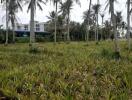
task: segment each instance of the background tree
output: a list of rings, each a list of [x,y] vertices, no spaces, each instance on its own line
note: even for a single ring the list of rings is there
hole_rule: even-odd
[[[130,36],[130,16],[132,9],[130,12],[130,0],[127,0],[127,35],[128,47],[129,51],[131,49],[131,45]]]
[[[50,0],[50,1],[54,3],[53,4],[55,7],[55,26],[54,39],[55,44],[56,43],[56,39],[57,29],[57,24],[58,12],[58,3],[59,5],[62,0]]]
[[[54,32],[54,27],[55,23],[54,25],[55,21],[55,12],[53,11],[48,14],[50,15],[46,17],[50,20],[47,22],[48,26],[49,27],[47,27],[49,32],[55,33]],[[52,30],[52,31],[51,32],[51,30]]]
[[[87,28],[86,27],[87,30],[86,41],[90,40],[89,39],[89,33],[90,21],[90,16],[91,8],[92,0],[89,0],[89,4],[88,15],[88,24],[87,22],[88,26],[86,26]]]
[[[5,45],[8,45],[8,10],[9,0],[1,0],[1,3],[5,5],[6,11],[6,38]]]
[[[116,25],[117,29],[120,29],[121,28],[122,18],[121,12],[119,12],[117,11],[115,16],[116,18]]]
[[[96,28],[95,35],[95,39],[98,43],[98,14],[100,10],[100,4],[97,4],[93,5],[92,9],[93,9],[95,16],[96,27],[95,30]]]
[[[83,21],[84,19],[83,23],[86,31],[85,38],[85,40],[88,41],[89,39],[89,35],[90,33],[89,32],[91,27],[94,23],[94,18],[93,20],[94,16],[94,15],[92,11],[87,10],[87,12],[86,10],[83,14]]]
[[[99,13],[101,5],[99,4],[99,0],[97,0],[98,9],[97,16],[97,41],[98,43],[99,35],[99,21],[98,23],[99,19]]]
[[[35,43],[35,38],[34,25],[34,17],[36,9],[36,7],[39,7],[40,10],[43,10],[41,4],[42,2],[42,4],[46,4],[46,1],[48,0],[42,1],[44,0],[29,0],[25,2],[27,3],[25,4],[29,4],[28,8],[28,12],[30,9],[30,44],[32,47],[32,43]]]
[[[67,0],[63,3],[61,3],[61,11],[65,17],[67,22],[67,40],[70,41],[70,15],[73,5],[74,1],[75,2],[79,5],[81,5],[79,0]]]
[[[114,40],[115,54],[118,59],[120,56],[119,46],[118,41],[117,32],[116,23],[116,19],[114,11],[114,3],[118,0],[107,0],[107,2],[106,9],[109,5],[109,11],[111,15],[111,19],[113,27],[114,35]]]
[[[63,37],[64,33],[62,33],[66,30],[64,30],[65,20],[63,15],[58,15],[57,19],[57,23],[56,26],[57,26],[56,30],[57,34],[55,35],[57,35],[56,39],[58,39],[59,42],[59,39],[65,38]],[[50,15],[46,17],[49,19],[48,24],[48,30],[49,32],[54,33],[54,28],[53,28],[55,21],[55,12],[53,11],[48,14]],[[54,35],[55,34],[53,34],[53,35]]]
[[[10,0],[9,3],[9,8],[8,8],[9,10],[8,14],[9,16],[8,23],[11,22],[13,33],[13,43],[15,43],[15,22],[17,22],[17,15],[16,14],[18,11],[19,8],[22,12],[22,5],[21,7],[22,0],[12,0],[14,1]]]
[[[127,26],[125,21],[122,21],[121,24],[122,31],[122,35],[124,38],[126,34],[125,34],[124,30],[125,30]]]
[[[111,22],[107,20],[104,22],[104,28],[103,37],[102,35],[103,39],[112,39],[113,40],[114,39],[113,32],[111,24]]]
[[[104,20],[104,14],[102,14],[104,13],[100,14],[102,19],[102,24],[101,35],[101,41],[103,39],[102,36],[103,32],[103,28]]]

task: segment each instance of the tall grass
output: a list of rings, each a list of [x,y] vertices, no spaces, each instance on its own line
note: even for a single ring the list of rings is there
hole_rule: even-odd
[[[125,43],[121,41],[120,47],[121,45],[121,58],[119,61],[115,60],[112,56],[113,48],[113,44],[110,42],[101,42],[99,46],[92,42],[87,46],[85,46],[85,43],[81,42],[77,43],[76,42],[68,44],[63,43],[54,45],[55,44],[50,43],[38,44],[38,48],[39,52],[37,53],[30,53],[29,50],[28,44],[18,44],[6,46],[0,45],[0,98],[11,99],[17,99],[28,100],[26,99],[35,100],[43,99],[46,100],[131,100],[132,98],[132,52],[128,52],[125,48]]]

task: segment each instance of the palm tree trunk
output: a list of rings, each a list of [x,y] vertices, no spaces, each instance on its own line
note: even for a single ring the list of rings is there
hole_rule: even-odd
[[[89,31],[88,26],[89,28],[89,24],[87,25],[86,26],[86,30],[85,41],[88,41],[88,37]],[[88,21],[88,23],[89,23],[89,22]]]
[[[112,5],[111,9],[112,7],[111,12],[111,18],[113,26],[114,36],[114,41],[115,49],[115,53],[119,53],[120,51],[119,50],[118,39],[117,34],[116,21],[114,11],[114,4],[113,1],[111,5]]]
[[[127,35],[128,47],[129,51],[131,49],[131,45],[130,36],[130,0],[127,0]]]
[[[30,43],[32,46],[32,43],[35,43],[35,39],[34,26],[34,0],[31,0],[31,10],[30,15],[31,13],[30,19],[31,17],[30,22]]]
[[[15,43],[15,27],[13,23],[12,27],[13,31],[13,43]]]
[[[85,27],[86,33],[84,39],[85,37],[85,41],[87,41],[87,24]]]
[[[57,8],[58,4],[57,6],[58,3],[56,1],[56,6],[55,19],[55,28],[54,37],[54,41],[56,44],[56,40],[57,28],[57,16],[58,16],[57,12],[58,6]]]
[[[97,13],[95,16],[95,41],[97,41]]]
[[[8,13],[8,1],[6,0],[6,40],[5,45],[8,45],[8,16],[9,18]]]
[[[69,30],[70,26],[70,13],[68,13],[67,26],[68,30],[67,28],[67,39],[69,43],[70,40],[70,28]]]
[[[88,29],[87,33],[87,37],[86,39],[88,42],[89,38],[89,30],[90,22],[89,24],[90,20],[90,16],[91,6],[91,0],[90,0],[89,5],[89,11],[88,22],[87,31]]]
[[[103,26],[104,18],[102,16],[102,24],[101,35],[101,40],[103,40]]]
[[[98,41],[98,32],[99,34],[98,29],[98,25],[99,27],[98,22],[98,12],[97,15],[97,28],[96,26],[97,30],[96,37],[97,39],[97,43]]]
[[[97,11],[97,32],[96,37],[97,35],[96,39],[97,37],[97,43],[98,41],[98,32],[99,34],[98,29],[99,26],[98,21],[98,16],[99,18],[98,14],[99,14]],[[97,4],[99,4],[99,0],[97,0]]]

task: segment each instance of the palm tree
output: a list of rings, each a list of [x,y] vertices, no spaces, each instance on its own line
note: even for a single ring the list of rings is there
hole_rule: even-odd
[[[131,45],[130,36],[130,12],[131,14],[130,7],[130,0],[127,0],[127,35],[128,47],[129,51],[131,49]]]
[[[6,8],[6,38],[5,45],[8,45],[8,6],[9,0],[1,0],[1,3],[4,3]]]
[[[119,11],[117,11],[115,16],[116,18],[116,26],[118,29],[121,28],[122,17],[122,13]]]
[[[46,23],[48,23],[48,27],[47,28],[49,32],[50,30],[51,33],[54,32],[55,19],[56,13],[55,15],[55,11],[51,11],[53,12],[49,12],[49,15],[47,17],[49,21]],[[52,30],[53,31],[51,31],[51,30]]]
[[[63,3],[61,3],[61,10],[67,21],[67,40],[70,41],[70,15],[73,4],[75,2],[80,5],[80,1],[78,0],[67,0]]]
[[[90,17],[91,7],[92,0],[89,1],[89,5],[88,16],[88,24],[87,28],[88,28],[87,32],[86,41],[90,40],[89,39],[89,26],[90,22],[89,24]]]
[[[62,33],[64,30],[64,24],[65,26],[64,21],[64,16],[60,15],[57,17],[57,30],[56,28],[58,35],[62,35],[60,36],[64,35]],[[54,32],[53,26],[55,22],[55,12],[53,11],[48,14],[50,15],[46,17],[49,19],[48,24],[48,28],[47,26],[48,31],[52,33],[53,32]]]
[[[65,17],[67,25],[67,40],[70,41],[70,31],[69,33],[70,29],[69,30],[70,26],[70,12],[72,8],[73,4],[73,1],[72,0],[68,0],[63,3],[61,3],[61,8],[60,9],[62,13],[63,16]]]
[[[125,34],[124,35],[124,30],[127,26],[126,27],[126,22],[122,21],[124,22],[121,23],[122,33],[123,38]]]
[[[106,39],[107,38],[111,39],[110,38],[113,40],[113,38],[114,38],[112,33],[111,30],[112,30],[111,21],[106,20],[104,23],[104,27],[106,31],[104,35],[103,33],[103,37]]]
[[[114,3],[118,0],[107,0],[107,4],[105,10],[109,5],[109,11],[111,15],[111,19],[113,27],[114,35],[114,44],[115,50],[115,54],[117,57],[118,59],[120,56],[120,54],[119,47],[117,34],[116,21],[114,10]]]
[[[59,3],[63,0],[49,0],[52,1],[54,6],[55,6],[55,26],[54,39],[55,44],[56,43],[56,39],[57,29],[57,24],[58,12],[58,3]]]
[[[15,43],[15,21],[17,21],[17,17],[16,14],[18,11],[19,8],[22,12],[22,7],[20,3],[23,1],[21,0],[16,0],[12,1],[10,0],[9,2],[9,6],[8,10],[9,12],[8,13],[9,17],[8,22],[9,24],[9,20],[10,21],[12,25],[13,35],[13,43]]]
[[[28,8],[28,12],[30,9],[30,44],[32,47],[32,43],[35,43],[35,38],[34,25],[34,16],[36,9],[37,5],[38,6],[40,10],[44,10],[43,9],[41,5],[42,4],[40,3],[45,4],[47,0],[45,0],[45,2],[42,0],[30,0],[26,1],[26,4],[29,4]]]
[[[98,41],[98,34],[99,32],[98,33],[99,23],[98,24],[99,17],[99,12],[101,4],[100,6],[99,1],[100,0],[97,0],[97,5],[99,5],[98,11],[97,14],[97,43]]]
[[[100,14],[102,19],[102,28],[101,32],[102,30],[101,35],[101,41],[103,39],[102,34],[103,34],[103,30],[104,18],[104,14],[102,14],[104,13]]]
[[[100,10],[100,4],[97,4],[93,5],[92,9],[93,9],[95,16],[96,27],[95,38],[95,39],[98,43],[98,14]]]
[[[89,9],[83,13],[83,17],[84,23],[83,21],[85,28],[86,32],[85,36],[85,40],[88,41],[89,39],[89,30],[92,24],[93,26],[94,22],[93,15],[94,17],[94,15],[92,11],[89,11]]]
[[[55,12],[53,11],[51,12],[49,12],[49,16],[46,17],[50,20],[50,22],[54,23],[55,17]]]

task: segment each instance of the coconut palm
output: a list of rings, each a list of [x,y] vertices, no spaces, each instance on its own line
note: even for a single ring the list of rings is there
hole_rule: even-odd
[[[48,18],[50,22],[54,23],[55,19],[55,12],[53,11],[48,14],[50,15],[46,17]]]
[[[62,14],[65,18],[67,23],[67,40],[70,41],[70,35],[69,37],[70,33],[69,34],[70,28],[69,30],[70,26],[70,12],[72,8],[73,4],[73,1],[72,0],[68,0],[63,3],[61,3],[61,8],[60,9],[62,13]]]
[[[61,3],[61,11],[65,17],[67,22],[67,40],[70,41],[70,15],[73,5],[74,2],[78,4],[79,5],[80,5],[80,1],[78,0],[67,0],[63,3]]]
[[[130,7],[130,0],[127,0],[127,35],[128,47],[129,51],[131,49],[131,45],[130,36],[130,12],[131,14]]]
[[[99,1],[100,0],[97,0],[97,5],[99,5],[99,6],[97,14],[97,43],[98,41],[98,34],[99,32],[98,33],[99,24],[98,19],[99,21],[99,13],[101,4],[100,6]]]
[[[13,43],[15,43],[15,23],[17,20],[17,15],[16,14],[18,11],[19,8],[22,12],[22,8],[21,4],[22,0],[15,0],[11,1],[11,0],[9,2],[9,6],[8,10],[9,12],[8,13],[9,17],[8,22],[9,24],[9,20],[11,22],[13,33]]]
[[[58,11],[58,4],[63,0],[49,0],[54,3],[53,4],[55,7],[55,28],[54,37],[54,41],[56,44],[56,40],[57,28],[57,23]]]
[[[120,54],[118,41],[117,32],[116,23],[116,19],[114,11],[114,3],[118,1],[116,0],[107,0],[107,4],[105,10],[109,5],[109,11],[111,15],[111,19],[113,27],[114,35],[114,44],[115,50],[115,54],[119,59]]]
[[[101,35],[101,40],[102,38],[103,30],[104,18],[104,14],[102,14],[104,13],[100,14],[102,19],[102,29],[101,32],[102,30]]]
[[[89,39],[89,30],[92,24],[93,26],[94,22],[94,18],[93,20],[94,15],[92,11],[87,10],[87,12],[86,10],[83,14],[83,17],[84,23],[86,30],[85,40],[88,41]]]
[[[39,7],[40,10],[44,10],[43,9],[41,5],[42,2],[42,4],[46,4],[46,2],[47,0],[30,0],[26,1],[26,4],[29,4],[28,8],[28,12],[30,9],[30,44],[32,47],[32,43],[35,43],[35,38],[34,25],[34,14],[35,16],[36,7]]]
[[[116,26],[118,29],[121,28],[122,16],[122,12],[118,11],[117,11],[115,16],[116,18]]]
[[[88,16],[88,23],[87,30],[88,28],[87,32],[86,41],[90,40],[89,39],[89,28],[90,24],[89,20],[90,22],[90,18],[91,6],[92,0],[89,1],[89,5]]]
[[[100,4],[96,4],[94,5],[93,5],[92,9],[93,9],[95,16],[96,26],[95,39],[98,43],[98,14],[100,10]]]
[[[122,21],[121,24],[122,34],[123,38],[125,34],[124,35],[124,31],[126,28],[127,27],[126,22]]]
[[[5,45],[9,44],[8,43],[8,10],[9,0],[1,0],[1,3],[5,3],[4,4],[6,8],[6,38]]]
[[[47,22],[48,24],[47,30],[51,32],[55,32],[54,31],[54,27],[55,23],[54,25],[55,21],[55,15],[56,17],[55,11],[51,11],[53,12],[49,12],[49,15],[47,17],[49,21]],[[53,31],[51,31],[51,30],[52,30]]]
[[[64,21],[65,21],[64,16],[60,15],[57,17],[57,27],[56,31],[57,29],[57,35],[58,33],[59,37],[64,35],[62,34],[64,30],[64,24],[65,26]],[[50,15],[46,17],[50,20],[47,22],[48,24],[47,30],[52,33],[54,32],[54,28],[53,28],[55,21],[55,12],[53,11],[48,14]]]

